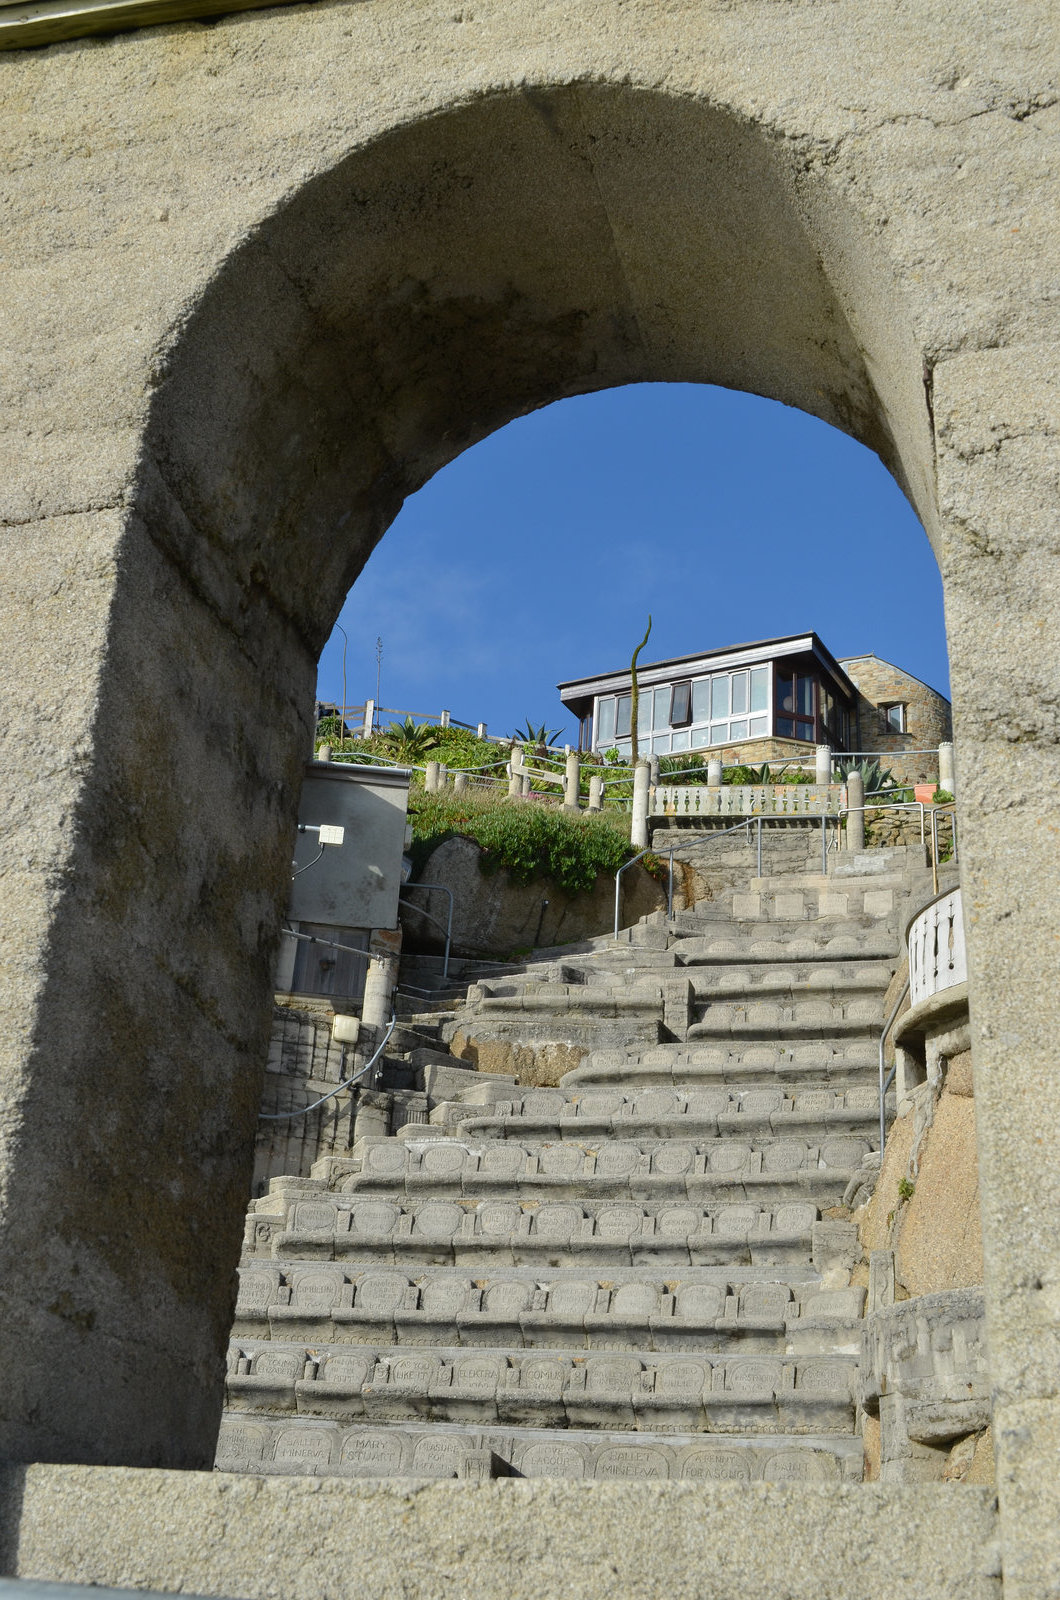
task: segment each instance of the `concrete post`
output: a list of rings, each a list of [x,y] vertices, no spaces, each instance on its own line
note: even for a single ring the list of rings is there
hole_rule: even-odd
[[[597,774],[590,775],[589,787],[588,810],[598,812],[602,810],[603,800],[603,779]]]
[[[636,850],[646,849],[648,845],[648,811],[650,776],[650,770],[647,762],[641,759],[634,770],[633,806],[631,832],[631,843]]]
[[[440,713],[439,726],[443,728],[448,728],[450,725],[451,712],[444,708]]]
[[[446,787],[448,779],[448,767],[443,763],[438,763],[437,770],[436,785],[437,791],[443,791]]]
[[[476,728],[476,737],[480,740],[485,740],[487,736],[487,724],[484,722],[480,722]]]
[[[849,812],[847,817],[846,840],[846,848],[848,852],[860,852],[864,850],[865,832],[864,791],[864,782],[861,772],[854,771],[848,774],[846,783]]]
[[[578,811],[580,803],[580,763],[577,751],[568,749],[566,759],[564,801],[564,808]]]
[[[831,773],[832,751],[828,745],[820,744],[816,746],[815,781],[818,785],[828,785],[831,781]]]
[[[369,699],[365,702],[362,732],[363,737],[367,738],[371,737],[374,730],[375,709],[375,703],[373,699]]]
[[[320,747],[315,759],[325,763],[330,762],[332,755],[332,750],[330,745],[325,744]]]
[[[521,775],[520,784],[520,793],[523,798],[528,798],[531,792],[531,779],[528,773],[523,771]]]
[[[720,757],[713,757],[708,760],[707,779],[708,787],[716,788],[722,786],[723,763]]]
[[[467,789],[468,779],[467,773],[463,771],[457,771],[453,776],[453,792],[457,795],[461,795],[465,793]]]
[[[425,790],[428,792],[435,792],[439,787],[439,763],[435,761],[427,761],[425,769]]]
[[[515,798],[522,796],[522,747],[518,744],[514,744],[511,749],[509,767],[509,797]]]
[[[653,753],[649,758],[650,776],[650,784],[653,789],[658,787],[660,780],[660,759],[657,753]]]
[[[942,742],[939,747],[939,787],[956,796],[956,786],[954,752],[954,745],[950,742]]]

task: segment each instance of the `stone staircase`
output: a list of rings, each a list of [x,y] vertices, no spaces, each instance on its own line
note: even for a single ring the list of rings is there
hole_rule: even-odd
[[[842,1197],[878,1144],[876,1058],[884,995],[895,968],[909,896],[924,893],[926,874],[916,851],[837,858],[828,874],[790,872],[733,886],[668,923],[659,917],[516,973],[478,981],[447,1020],[428,1013],[438,1038],[513,1040],[532,1051],[560,1040],[582,1057],[556,1086],[482,1077],[453,1060],[409,1122],[409,1095],[393,1097],[394,1130],[317,1162],[309,1177],[278,1178],[249,1211],[218,1464],[224,1470],[353,1476],[805,1479],[860,1482],[863,1467],[856,1406],[864,1291],[849,1281],[861,1254]]]

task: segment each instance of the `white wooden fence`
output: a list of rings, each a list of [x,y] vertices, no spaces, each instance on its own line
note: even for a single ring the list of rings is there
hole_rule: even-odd
[[[717,816],[772,815],[813,816],[836,813],[845,802],[845,789],[843,785],[814,784],[810,785],[779,784],[750,786],[725,785],[719,786],[657,785],[650,803],[651,817],[667,816],[701,818]]]
[[[908,939],[910,982],[910,1001],[913,1006],[941,991],[967,980],[966,958],[961,893],[959,888],[938,898],[922,911],[910,925]]]

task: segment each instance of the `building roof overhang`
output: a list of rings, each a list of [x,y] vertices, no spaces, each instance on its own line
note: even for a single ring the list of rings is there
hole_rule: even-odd
[[[638,684],[644,688],[686,677],[780,660],[786,657],[812,655],[832,680],[840,694],[849,701],[856,698],[856,687],[816,633],[812,632],[750,642],[644,664],[638,667]],[[627,691],[631,685],[631,670],[626,668],[563,682],[557,685],[562,702],[575,712],[598,696]]]

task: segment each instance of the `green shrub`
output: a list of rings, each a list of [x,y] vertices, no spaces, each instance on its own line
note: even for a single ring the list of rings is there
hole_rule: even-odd
[[[419,792],[409,800],[413,836],[412,856],[415,870],[420,871],[428,855],[444,839],[458,834],[472,839],[483,849],[482,870],[489,873],[504,869],[514,883],[523,884],[548,876],[571,895],[591,891],[599,874],[611,875],[635,853],[629,843],[626,819],[621,816],[574,814],[552,807],[503,799]]]

